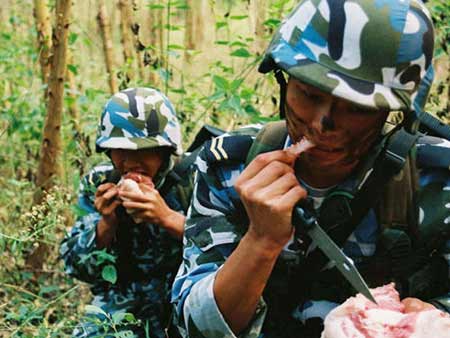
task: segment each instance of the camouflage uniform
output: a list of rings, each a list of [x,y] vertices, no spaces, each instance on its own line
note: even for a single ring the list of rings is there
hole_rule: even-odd
[[[135,318],[143,322],[139,325],[119,325],[115,328],[120,332],[131,330],[136,336],[164,337],[164,328],[167,323],[169,292],[174,273],[180,261],[181,253],[181,243],[158,225],[145,223],[135,224],[122,207],[118,207],[116,213],[119,219],[119,225],[115,239],[109,248],[101,252],[96,248],[96,228],[101,216],[94,206],[95,193],[99,185],[108,182],[117,182],[117,175],[111,162],[95,166],[81,181],[78,202],[79,215],[73,228],[63,241],[60,251],[68,274],[92,285],[93,300],[91,304],[102,309],[109,317],[99,314],[88,314],[86,321],[75,329],[74,336],[79,337],[109,336],[112,332],[110,322],[122,313],[132,313]],[[114,95],[105,106],[98,130],[97,151],[106,151],[111,148],[138,149],[166,147],[168,152],[175,155],[181,152],[180,129],[173,107],[165,96],[155,90],[148,88],[126,89]],[[177,190],[174,186],[163,198],[171,209],[183,213],[185,206],[181,205]],[[173,156],[170,156],[153,181],[157,188],[161,186],[167,173],[173,165]],[[102,271],[108,265],[112,265],[117,273],[117,282],[111,283],[102,278]],[[103,259],[105,252],[110,255],[110,259]]]
[[[345,1],[306,0],[301,2],[281,26],[270,45],[260,71],[265,72],[277,67],[295,78],[332,94],[363,106],[393,110],[399,109],[411,115],[422,111],[433,77],[432,60],[433,38],[431,22],[422,3],[415,1]],[[234,188],[234,183],[245,167],[248,153],[255,137],[226,135],[205,145],[196,161],[197,171],[194,193],[185,228],[183,262],[177,274],[172,290],[172,301],[176,307],[177,321],[181,334],[186,337],[235,337],[217,306],[213,291],[213,284],[217,272],[236,247],[247,230],[248,220],[245,210]],[[336,306],[355,293],[333,266],[327,266],[308,280],[309,273],[301,270],[305,252],[314,252],[313,247],[302,248],[302,244],[292,239],[284,248],[277,261],[252,320],[239,337],[319,337],[323,318]],[[418,281],[438,265],[440,282],[426,289],[402,290],[402,296],[419,296],[425,300],[438,296],[443,303],[450,301],[448,273],[450,246],[448,227],[450,223],[450,142],[439,138],[424,137],[419,139],[412,153],[420,172],[420,190],[416,196],[417,220],[419,230],[432,229],[436,234],[426,239],[436,244],[433,261],[420,261],[413,275]],[[382,241],[381,228],[375,210],[371,209],[349,237],[343,247],[344,252],[352,258],[371,286],[379,285],[380,280],[372,279],[363,269],[375,263]],[[308,192],[308,197],[318,210],[323,201],[335,191],[349,189],[359,183],[360,172],[355,172],[344,181],[329,189],[316,189],[301,182]],[[276,149],[284,149],[291,145],[290,137],[286,136],[283,144]],[[306,281],[305,285],[297,284],[299,270]],[[387,282],[391,276],[383,276]]]

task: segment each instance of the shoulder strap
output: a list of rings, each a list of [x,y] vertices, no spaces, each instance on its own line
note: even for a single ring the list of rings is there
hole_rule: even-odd
[[[415,157],[412,153],[408,158],[403,169],[388,182],[382,193],[382,196],[376,208],[377,217],[382,229],[393,228],[405,231],[413,235],[416,234],[417,229],[418,211],[416,205],[416,198],[419,187],[419,177]]]
[[[246,161],[246,166],[259,154],[272,151],[276,149],[282,149],[287,136],[287,131],[285,119],[280,121],[272,122],[267,123],[258,133],[248,153]]]
[[[428,135],[436,136],[444,138],[450,141],[450,126],[446,124],[437,118],[426,112],[423,112],[418,115],[419,122],[420,120],[419,130],[424,133]]]
[[[417,135],[410,134],[402,128],[393,132],[387,141],[387,145],[376,160],[372,171],[367,174],[365,180],[361,185],[354,198],[349,201],[349,214],[346,221],[344,221],[340,224],[331,225],[330,234],[339,246],[342,246],[358,224],[360,223],[370,209],[373,208],[382,196],[383,191],[390,180],[401,171],[407,161],[408,155],[418,137]],[[324,225],[328,228],[330,226]]]
[[[171,188],[181,182],[185,176],[189,174],[189,172],[197,157],[202,148],[202,145],[207,141],[213,138],[221,135],[225,133],[225,131],[221,129],[208,125],[204,125],[196,135],[191,145],[189,146],[188,151],[190,154],[184,157],[178,162],[177,162],[172,170],[168,174],[163,185],[159,191],[163,195],[169,192]]]
[[[171,188],[181,182],[186,175],[189,174],[189,171],[194,162],[202,147],[199,147],[193,151],[187,156],[183,158],[177,163],[175,165],[171,171],[167,175],[164,183],[159,190],[160,194],[164,195],[169,192]]]

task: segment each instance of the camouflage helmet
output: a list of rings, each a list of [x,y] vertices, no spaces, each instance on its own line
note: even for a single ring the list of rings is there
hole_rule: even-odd
[[[152,88],[130,88],[121,91],[115,94],[109,99],[104,108],[97,131],[96,150],[100,152],[110,149],[128,149],[132,150],[145,149],[160,147],[169,147],[174,155],[182,154],[181,135],[180,126],[176,117],[175,110],[167,97],[157,90]]]
[[[434,31],[430,16],[423,3],[417,0],[302,0],[279,27],[266,51],[264,59],[259,69],[262,74],[275,69],[281,69],[293,77],[333,95],[363,106],[387,110],[414,111],[418,114],[422,111],[430,89],[434,74],[432,64],[434,41]]]

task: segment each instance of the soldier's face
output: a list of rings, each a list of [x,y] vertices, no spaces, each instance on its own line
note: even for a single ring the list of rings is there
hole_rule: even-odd
[[[164,157],[162,152],[150,149],[135,150],[117,149],[111,149],[111,158],[115,167],[123,175],[129,172],[137,172],[146,175],[150,177],[154,177],[160,168],[163,162]]]
[[[317,168],[355,166],[361,157],[365,154],[379,134],[389,112],[365,108],[345,100],[335,97],[316,88],[290,78],[287,86],[286,109],[286,117],[289,135],[296,142],[305,137],[317,145],[305,153],[303,159],[313,166]]]

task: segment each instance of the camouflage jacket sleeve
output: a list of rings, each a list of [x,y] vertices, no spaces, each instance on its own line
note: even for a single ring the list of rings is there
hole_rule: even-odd
[[[197,169],[193,197],[189,211],[185,230],[184,243],[183,262],[175,279],[172,291],[172,301],[175,305],[176,311],[176,321],[182,335],[192,337],[235,337],[218,308],[214,298],[213,285],[216,274],[226,259],[234,249],[245,232],[245,220],[233,219],[233,215],[242,214],[235,209],[242,208],[233,187],[234,181],[243,169],[243,163],[221,163],[219,167],[207,159],[211,152],[204,150],[200,154],[196,161]],[[250,336],[255,337],[259,335],[265,315],[265,306],[262,299],[253,320],[242,337]],[[220,151],[215,154],[220,156]]]
[[[96,253],[101,254],[96,248],[96,228],[101,216],[94,207],[95,192],[97,188],[106,178],[106,173],[112,170],[112,165],[100,165],[91,170],[91,172],[82,179],[80,185],[77,209],[78,216],[74,225],[63,241],[60,248],[60,254],[65,264],[65,271],[69,274],[77,278],[86,282],[93,283],[100,274],[104,265],[98,263],[103,260],[97,260]]]

